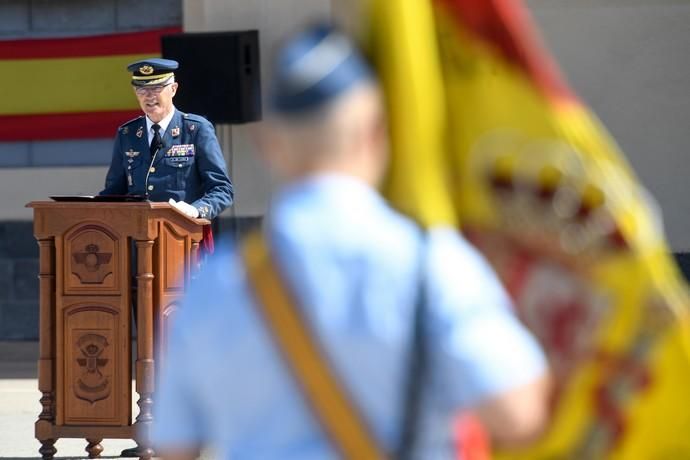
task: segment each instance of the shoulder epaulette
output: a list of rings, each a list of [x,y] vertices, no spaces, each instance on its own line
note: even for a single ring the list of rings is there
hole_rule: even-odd
[[[141,115],[128,121],[124,123],[118,127],[118,131],[120,131],[125,127],[137,121],[141,120],[141,119],[145,116]]]
[[[182,113],[182,119],[185,120],[197,122],[208,122],[208,120],[202,116],[200,115],[189,113]]]

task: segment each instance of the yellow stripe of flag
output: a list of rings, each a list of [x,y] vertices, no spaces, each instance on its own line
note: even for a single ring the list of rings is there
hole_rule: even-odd
[[[138,105],[129,82],[130,77],[126,69],[127,65],[133,61],[151,56],[148,54],[139,54],[93,57],[4,60],[0,61],[0,86],[6,90],[0,103],[0,115],[14,115],[125,110],[136,109]]]

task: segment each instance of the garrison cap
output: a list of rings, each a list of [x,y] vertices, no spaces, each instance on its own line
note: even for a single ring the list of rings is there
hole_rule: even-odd
[[[371,70],[355,46],[347,36],[332,25],[323,23],[308,27],[290,38],[279,50],[275,60],[270,90],[270,107],[277,113],[286,115],[303,113],[316,109],[340,95],[362,81],[373,80],[373,75]]]
[[[178,62],[173,60],[160,58],[148,58],[150,59],[139,60],[128,65],[127,70],[132,73],[132,80],[131,82],[133,86],[150,86],[162,84],[175,75],[174,72],[179,66]]]

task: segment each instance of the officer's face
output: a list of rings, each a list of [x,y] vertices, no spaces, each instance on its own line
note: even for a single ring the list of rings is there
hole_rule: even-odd
[[[173,108],[173,98],[176,93],[178,85],[176,82],[171,84],[158,86],[139,88],[135,88],[135,93],[142,111],[155,123],[160,122]]]

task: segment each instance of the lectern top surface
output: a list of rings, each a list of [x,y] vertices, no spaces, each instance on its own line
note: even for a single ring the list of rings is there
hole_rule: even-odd
[[[146,195],[55,195],[49,197],[55,201],[80,202],[139,202],[146,201]]]

